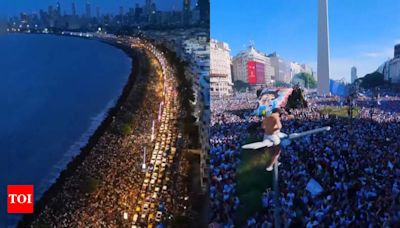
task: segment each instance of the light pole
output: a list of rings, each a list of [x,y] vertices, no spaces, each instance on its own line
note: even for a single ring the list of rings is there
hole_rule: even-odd
[[[153,142],[155,138],[155,122],[153,119],[152,124],[152,129],[151,138],[151,142]]]
[[[281,227],[280,216],[280,206],[279,193],[278,170],[278,161],[276,161],[274,165],[273,182],[274,197],[275,207],[274,214],[275,222],[274,220],[275,226],[276,228],[280,228]]]
[[[274,196],[275,209],[274,212],[274,220],[275,226],[276,228],[280,228],[281,227],[280,216],[279,186],[278,180],[279,172],[278,167],[279,163],[277,160],[274,164],[273,182]],[[326,126],[326,127],[319,128],[298,133],[293,133],[289,135],[283,134],[285,135],[282,139],[280,146],[284,148],[285,147],[289,145],[292,140],[313,134],[319,133],[322,132],[328,131],[332,128],[330,126]],[[274,144],[269,138],[265,139],[261,142],[257,142],[249,144],[244,145],[243,144],[242,149],[259,149],[273,146]]]
[[[146,171],[146,167],[147,169],[146,164],[146,147],[144,147],[143,150],[143,159],[142,170],[145,171]]]

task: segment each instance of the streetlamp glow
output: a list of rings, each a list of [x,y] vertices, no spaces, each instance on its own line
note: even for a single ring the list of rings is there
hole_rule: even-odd
[[[151,137],[151,141],[154,141],[155,137],[154,130],[155,132],[155,122],[153,119],[152,124],[152,130]]]

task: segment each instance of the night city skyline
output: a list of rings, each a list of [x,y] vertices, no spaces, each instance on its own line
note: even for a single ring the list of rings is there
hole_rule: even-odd
[[[147,0],[145,1],[134,1],[136,4],[131,4],[126,7],[122,5],[123,1],[118,2],[117,12],[113,12],[105,10],[97,5],[93,5],[90,1],[86,1],[83,6],[85,8],[82,10],[82,1],[78,2],[70,0],[70,5],[57,1],[55,5],[51,4],[36,11],[31,12],[27,11],[22,11],[12,16],[0,18],[7,23],[10,31],[20,31],[33,32],[46,30],[55,31],[63,30],[80,31],[93,31],[98,30],[109,31],[113,30],[115,32],[119,29],[122,33],[132,32],[132,29],[136,29],[140,28],[144,29],[152,27],[162,28],[166,26],[173,27],[187,27],[194,26],[198,24],[207,24],[208,19],[207,1],[199,1],[181,0],[182,8],[178,10],[174,7],[170,10],[163,10],[157,3],[162,1]],[[159,4],[165,7],[165,4]],[[179,1],[172,1],[174,3]]]
[[[72,5],[74,1],[76,7],[76,11],[78,15],[83,15],[85,12],[85,6],[87,2],[91,4],[92,10],[94,12],[98,6],[103,14],[118,14],[121,6],[123,7],[126,12],[131,8],[135,8],[136,4],[139,4],[139,6],[143,6],[146,2],[143,0],[119,0],[115,1],[99,0],[86,1],[82,0],[70,0],[64,1],[46,0],[42,0],[33,2],[26,0],[15,2],[14,1],[0,2],[0,18],[5,18],[9,17],[18,16],[22,12],[29,14],[34,13],[39,13],[40,10],[46,10],[50,6],[55,7],[59,1],[61,8],[61,13],[72,14]],[[169,11],[174,10],[178,11],[182,10],[183,4],[183,0],[173,0],[168,2],[160,0],[156,0],[152,1],[157,5],[157,10],[164,11]],[[191,8],[195,7],[197,1],[191,1]]]

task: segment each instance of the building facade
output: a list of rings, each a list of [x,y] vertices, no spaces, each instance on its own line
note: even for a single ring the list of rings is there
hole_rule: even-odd
[[[271,60],[264,54],[258,51],[251,45],[249,48],[239,53],[233,58],[232,63],[233,75],[234,81],[241,81],[247,83],[251,86],[260,85],[271,84],[273,79],[275,75],[275,71],[271,64]]]
[[[393,84],[394,83],[399,84],[400,82],[400,56],[397,58],[392,59],[389,63],[389,78]]]
[[[233,82],[232,84],[231,63],[230,50],[228,44],[226,43],[211,39],[210,44],[210,88],[210,92],[212,96],[224,96],[232,94],[232,90]]]
[[[267,56],[270,58],[272,69],[273,67],[274,75],[274,82],[279,82],[290,83],[293,75],[292,76],[291,67],[291,63],[286,61],[279,56],[276,52],[275,52]]]
[[[396,44],[394,48],[394,58],[383,63],[377,70],[379,72],[383,74],[384,76],[384,80],[387,81],[398,84],[400,83],[400,44]]]
[[[394,50],[394,58],[400,58],[400,44],[396,44],[398,45],[395,45]]]

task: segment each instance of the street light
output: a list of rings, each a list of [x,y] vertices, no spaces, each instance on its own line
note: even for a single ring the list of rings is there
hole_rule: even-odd
[[[152,124],[152,129],[151,138],[151,142],[153,142],[155,138],[155,122],[153,119]]]
[[[280,215],[279,192],[278,177],[279,170],[278,169],[279,162],[277,160],[274,164],[273,182],[274,196],[275,209],[274,212],[275,228],[281,228]],[[328,131],[332,128],[329,126],[325,127],[324,127],[298,133],[293,133],[289,135],[283,134],[281,135],[283,135],[281,143],[280,142],[281,147],[285,147],[289,145],[292,140],[302,137],[326,131]],[[265,139],[261,142],[257,142],[249,144],[244,145],[243,144],[242,149],[259,149],[273,146],[274,144],[269,138]]]
[[[143,150],[143,159],[142,170],[145,171],[146,171],[146,167],[147,169],[146,164],[146,147],[144,147]]]

